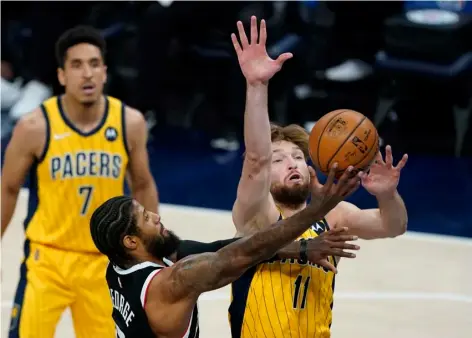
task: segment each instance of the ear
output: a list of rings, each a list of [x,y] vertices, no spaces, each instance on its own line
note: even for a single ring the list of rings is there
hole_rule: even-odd
[[[138,245],[137,238],[138,237],[134,236],[126,235],[123,239],[123,245],[128,249],[132,250],[136,249]]]
[[[107,72],[107,67],[105,64],[104,69],[104,79],[103,83],[105,84],[107,81],[107,75],[108,77]]]
[[[57,68],[57,74],[59,83],[63,86],[65,86],[65,76],[64,71],[61,67]]]

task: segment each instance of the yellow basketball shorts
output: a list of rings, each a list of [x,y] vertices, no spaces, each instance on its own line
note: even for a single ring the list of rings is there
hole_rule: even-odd
[[[9,338],[54,338],[56,327],[65,309],[70,306],[75,334],[76,338],[90,338],[94,337],[115,338],[115,328],[112,318],[112,304],[105,276],[108,261],[106,257],[96,254],[88,254],[65,251],[32,243],[27,240],[25,244],[25,259],[21,266],[20,277],[12,309]]]

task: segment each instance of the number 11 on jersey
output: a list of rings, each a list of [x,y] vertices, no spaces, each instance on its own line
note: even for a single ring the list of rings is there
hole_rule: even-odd
[[[303,284],[303,277],[302,275],[298,275],[294,283],[295,285],[294,293],[293,298],[293,308],[296,309],[304,309],[306,305],[307,292],[309,287],[310,280],[310,276],[307,276]],[[301,300],[300,298],[301,295]]]

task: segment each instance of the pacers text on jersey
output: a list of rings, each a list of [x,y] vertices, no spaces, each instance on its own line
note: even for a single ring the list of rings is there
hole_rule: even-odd
[[[75,153],[67,153],[61,156],[53,156],[50,160],[50,171],[52,180],[61,179],[67,179],[79,177],[98,177],[118,179],[121,173],[123,160],[120,155],[102,151],[82,151]]]

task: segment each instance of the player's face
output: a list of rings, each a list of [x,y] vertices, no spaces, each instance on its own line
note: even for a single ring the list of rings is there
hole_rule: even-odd
[[[103,92],[103,88],[107,78],[106,67],[99,48],[91,44],[85,43],[81,43],[69,48],[67,52],[63,69],[58,68],[58,78],[61,85],[65,86],[66,93],[73,96],[79,102],[85,105],[90,105],[98,101]]]
[[[139,231],[139,238],[146,251],[150,254],[159,259],[169,256],[177,250],[180,240],[173,232],[165,228],[161,221],[160,215],[149,211],[135,201],[135,209],[138,229]]]
[[[291,142],[284,141],[272,142],[271,188],[271,192],[276,202],[287,205],[298,205],[306,202],[309,196],[309,173],[307,164],[303,153],[300,148]]]

